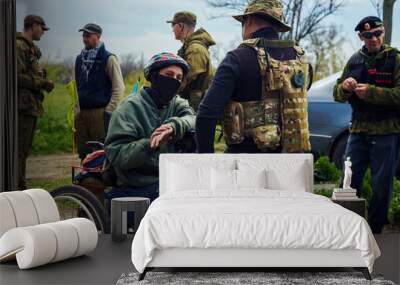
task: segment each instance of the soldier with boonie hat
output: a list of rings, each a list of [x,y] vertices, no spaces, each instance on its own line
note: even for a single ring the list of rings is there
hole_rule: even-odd
[[[222,127],[228,153],[260,153],[305,152],[310,150],[307,110],[307,91],[312,81],[310,74],[310,66],[305,57],[305,52],[292,41],[283,41],[279,39],[279,32],[287,32],[292,28],[283,21],[283,7],[280,0],[252,0],[242,14],[232,17],[242,23],[242,31],[243,41],[238,48],[228,53],[221,63],[211,84],[199,108],[196,123],[196,138],[199,153],[214,152],[214,134],[217,121],[222,117]],[[276,78],[282,78],[281,84],[277,83]]]

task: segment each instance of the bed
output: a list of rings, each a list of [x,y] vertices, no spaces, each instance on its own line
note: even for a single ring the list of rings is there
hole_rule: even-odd
[[[289,267],[351,267],[362,271],[365,277],[369,280],[375,259],[380,256],[380,251],[369,227],[364,218],[334,203],[330,199],[313,193],[313,158],[311,154],[165,154],[160,156],[160,197],[154,201],[141,222],[132,244],[132,262],[140,274],[139,279],[143,279],[147,271],[155,268],[212,267],[254,268]]]

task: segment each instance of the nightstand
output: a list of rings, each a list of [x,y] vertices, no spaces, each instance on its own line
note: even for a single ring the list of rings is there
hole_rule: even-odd
[[[354,212],[358,214],[364,218],[366,218],[366,200],[362,198],[353,198],[351,199],[332,199],[333,202],[338,204],[345,208]]]

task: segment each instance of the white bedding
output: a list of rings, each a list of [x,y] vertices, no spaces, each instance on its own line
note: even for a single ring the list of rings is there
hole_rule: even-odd
[[[325,197],[305,192],[295,191],[271,191],[263,189],[243,189],[239,191],[221,191],[208,195],[206,191],[191,191],[166,193],[153,202],[142,221],[134,238],[132,246],[132,261],[136,269],[141,273],[152,258],[155,249],[175,248],[242,248],[305,249],[358,249],[371,273],[374,261],[380,255],[380,251],[366,221],[358,215],[335,204]]]

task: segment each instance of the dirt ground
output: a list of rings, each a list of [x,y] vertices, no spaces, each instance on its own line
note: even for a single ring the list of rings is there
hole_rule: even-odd
[[[71,174],[71,165],[79,165],[79,159],[77,155],[67,154],[56,154],[54,155],[39,155],[29,156],[27,163],[27,179],[49,179],[69,177]]]

